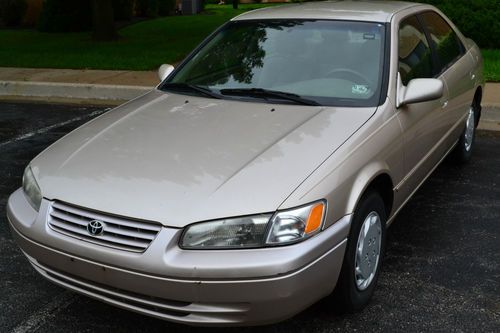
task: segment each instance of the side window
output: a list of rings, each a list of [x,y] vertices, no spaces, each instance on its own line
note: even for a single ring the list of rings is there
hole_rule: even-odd
[[[453,29],[448,24],[440,15],[434,12],[424,12],[421,16],[422,21],[429,34],[431,43],[436,53],[438,62],[438,67],[436,73],[437,75],[453,64],[463,53],[464,48],[460,40]]]
[[[403,84],[406,85],[411,79],[418,78],[429,78],[433,76],[432,57],[431,51],[424,32],[416,16],[412,16],[401,22],[399,29],[399,72],[401,76]]]

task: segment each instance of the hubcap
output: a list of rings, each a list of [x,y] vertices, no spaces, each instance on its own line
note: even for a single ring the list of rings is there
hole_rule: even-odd
[[[467,152],[471,150],[472,146],[473,139],[475,126],[474,121],[475,123],[474,114],[474,110],[472,106],[469,110],[467,119],[466,124],[465,134],[464,141],[465,149]]]
[[[379,262],[381,246],[382,226],[380,216],[374,211],[366,216],[362,226],[358,238],[356,250],[355,265],[355,279],[357,288],[362,291],[366,289],[372,282],[376,273]]]

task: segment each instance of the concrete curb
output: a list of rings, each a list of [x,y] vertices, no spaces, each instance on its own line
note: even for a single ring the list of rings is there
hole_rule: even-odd
[[[483,105],[482,111],[482,115],[479,124],[478,129],[482,130],[491,131],[500,131],[500,107],[494,106]]]
[[[120,85],[88,84],[62,83],[40,82],[12,81],[0,81],[0,96],[10,97],[47,98],[59,98],[79,100],[98,100],[113,103],[126,101],[135,98],[148,92],[155,87]]]
[[[66,101],[73,100],[77,103],[85,102],[86,100],[105,101],[115,104],[135,98],[153,89],[155,86],[122,85],[108,84],[84,83],[52,82],[34,81],[0,80],[0,98],[8,97],[12,99],[18,98],[34,100],[44,100],[48,98],[55,100],[61,99]],[[500,90],[500,83],[487,83],[485,91],[485,95],[482,103],[483,107],[489,107],[500,108],[500,94],[496,93]]]
[[[42,102],[49,102],[74,104],[103,105],[116,106],[135,98],[148,92],[155,88],[152,86],[141,86],[123,85],[80,83],[46,82],[19,81],[0,81],[0,100],[24,100]],[[500,131],[500,104],[496,103],[496,99],[489,99],[482,104],[484,112],[479,125],[479,129],[489,131]],[[493,92],[490,87],[489,95]]]

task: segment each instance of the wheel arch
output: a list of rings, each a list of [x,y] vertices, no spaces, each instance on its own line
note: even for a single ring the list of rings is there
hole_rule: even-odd
[[[363,172],[359,176],[354,183],[348,203],[348,211],[354,212],[364,194],[365,194],[373,190],[379,193],[384,203],[386,211],[386,218],[389,219],[393,207],[394,199],[394,188],[393,181],[388,168],[384,167],[380,167],[370,166]]]

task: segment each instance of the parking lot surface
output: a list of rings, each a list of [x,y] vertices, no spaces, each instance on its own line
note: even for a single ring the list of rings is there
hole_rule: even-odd
[[[256,328],[218,329],[196,328],[169,323],[122,310],[67,291],[46,281],[34,271],[12,240],[5,215],[5,208],[8,195],[20,186],[23,169],[34,156],[63,135],[106,110],[102,108],[40,104],[0,103],[0,332],[157,332],[333,332],[356,331],[385,332],[403,331],[407,332],[428,331],[453,332],[500,332],[500,134],[492,132],[482,132],[477,138],[473,160],[462,168],[445,162],[440,166],[410,201],[395,220],[388,233],[386,258],[373,300],[362,312],[342,315],[334,313],[329,301],[322,301],[288,321],[274,325]]]

